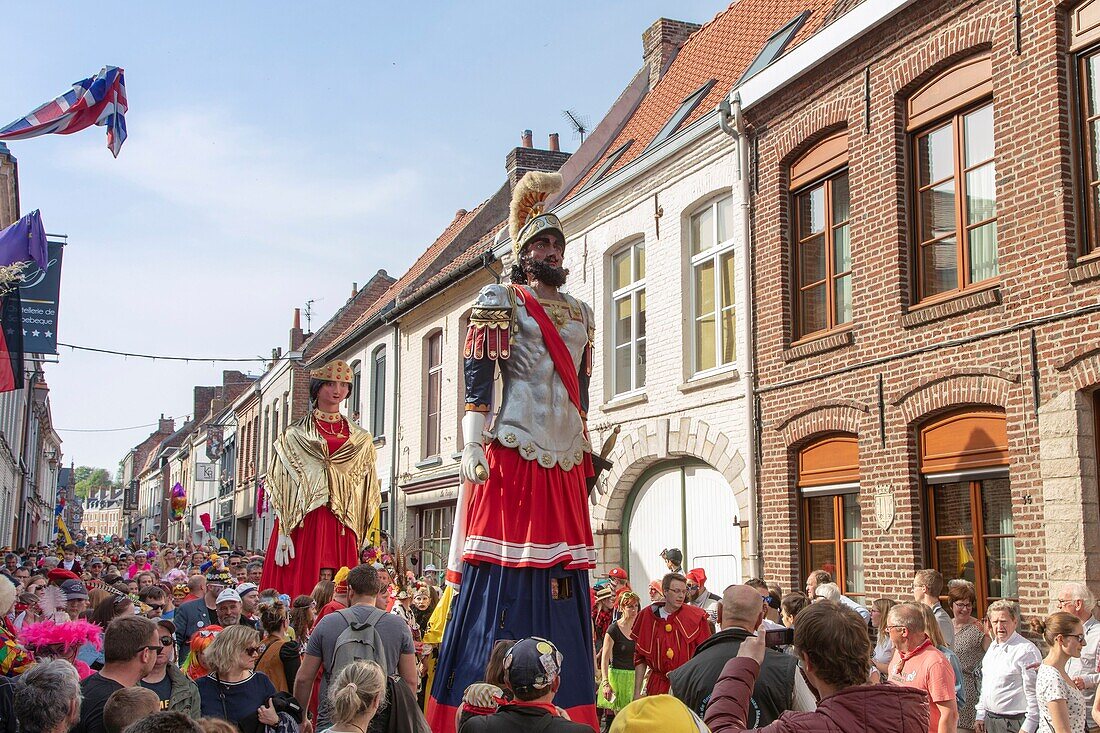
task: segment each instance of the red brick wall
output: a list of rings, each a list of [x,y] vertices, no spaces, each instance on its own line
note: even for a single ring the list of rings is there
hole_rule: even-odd
[[[907,596],[914,570],[929,563],[917,461],[916,427],[931,416],[965,404],[992,404],[1006,409],[1020,588],[1026,611],[1047,610],[1036,406],[1032,396],[1031,333],[1035,333],[1041,401],[1065,388],[1061,371],[1068,360],[1098,339],[1100,316],[1078,317],[954,346],[944,343],[1068,311],[1097,301],[1098,280],[1071,282],[1076,248],[1071,99],[1060,15],[1051,1],[1023,0],[1022,54],[1016,55],[1012,3],[927,0],[916,4],[809,75],[746,113],[757,150],[754,197],[755,294],[757,371],[762,413],[760,486],[765,574],[786,587],[802,587],[795,477],[796,449],[812,436],[831,430],[855,431],[859,436],[864,540],[868,598]],[[912,302],[904,101],[909,93],[956,60],[985,49],[993,55],[1000,284],[996,291],[939,307],[920,317],[905,317]],[[852,214],[853,320],[850,336],[791,352],[792,324],[787,166],[814,141],[844,126],[848,131]],[[874,519],[874,491],[881,486],[893,489],[897,515],[889,531],[880,531]],[[864,67],[870,68],[870,132],[864,112]],[[807,380],[794,386],[772,388],[791,380]],[[900,356],[916,349],[929,349],[918,355]],[[883,364],[871,361],[899,355]]]

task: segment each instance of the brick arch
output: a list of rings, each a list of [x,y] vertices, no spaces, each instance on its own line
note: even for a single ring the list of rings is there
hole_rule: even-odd
[[[1061,364],[1057,366],[1057,370],[1060,375],[1059,384],[1059,391],[1070,390],[1080,390],[1092,387],[1100,383],[1100,347],[1085,347]]]
[[[851,120],[856,118],[859,111],[852,94],[846,94],[805,111],[790,127],[775,138],[771,145],[773,158],[779,161],[780,166],[786,168],[804,151],[826,137],[843,129],[851,127]]]
[[[601,535],[621,531],[626,501],[638,480],[646,470],[661,463],[686,458],[696,458],[719,472],[733,490],[742,520],[748,517],[748,493],[743,476],[745,461],[728,436],[704,421],[684,417],[666,430],[652,425],[643,424],[620,436],[615,449],[609,459],[613,464],[604,479],[604,490],[598,503],[592,510],[593,530]]]
[[[996,33],[995,25],[998,19],[996,13],[985,13],[953,26],[945,33],[930,34],[923,43],[912,43],[896,61],[892,62],[885,79],[893,93],[900,98],[906,97],[937,74],[969,56],[991,51]],[[994,72],[996,75],[996,59],[994,59]]]
[[[944,372],[930,379],[913,383],[889,400],[890,404],[901,408],[906,424],[911,424],[946,409],[971,404],[987,404],[1007,409],[1010,387],[1019,381],[1019,375],[993,368],[956,368]]]
[[[859,401],[843,399],[800,409],[792,413],[774,425],[774,429],[783,434],[788,449],[803,442],[814,436],[825,433],[840,432],[860,435],[863,422],[870,410],[869,406]]]

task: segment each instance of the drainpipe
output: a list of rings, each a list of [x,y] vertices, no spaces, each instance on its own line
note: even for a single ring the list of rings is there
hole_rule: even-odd
[[[741,105],[740,95],[735,93],[731,98],[723,99],[719,106],[719,125],[724,132],[735,140],[738,150],[737,178],[740,193],[741,229],[744,256],[742,286],[746,301],[745,306],[743,342],[745,346],[742,361],[742,379],[746,387],[745,420],[749,430],[749,438],[745,446],[746,455],[749,526],[748,556],[754,577],[763,577],[763,566],[759,548],[761,521],[758,508],[756,438],[758,427],[755,419],[756,394],[754,358],[754,307],[750,300],[752,296],[752,254],[749,164],[749,147]]]
[[[393,418],[390,438],[391,450],[391,463],[389,493],[390,513],[388,530],[391,543],[397,546],[397,514],[398,493],[397,483],[399,454],[398,445],[398,430],[400,406],[400,374],[399,324],[395,321],[393,325],[393,409]]]

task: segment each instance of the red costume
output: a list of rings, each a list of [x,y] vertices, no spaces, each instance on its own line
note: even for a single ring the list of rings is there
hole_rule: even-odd
[[[302,523],[289,533],[296,547],[296,558],[289,564],[280,566],[275,563],[275,554],[269,550],[265,558],[263,577],[263,587],[273,587],[293,597],[311,594],[318,580],[317,574],[307,575],[301,572],[302,568],[320,569],[325,568],[355,567],[358,563],[359,551],[357,536],[339,521],[328,506],[321,506],[305,515]],[[342,419],[335,423],[318,420],[318,427],[327,447],[329,455],[334,453],[348,440],[346,422]],[[280,532],[280,523],[276,518],[271,534],[268,547],[274,548]]]
[[[660,602],[652,605],[639,614],[631,632],[631,637],[635,642],[635,665],[646,664],[652,670],[646,689],[646,696],[669,693],[670,683],[667,674],[690,660],[698,646],[712,634],[706,611],[686,603],[666,618],[662,618],[661,612],[665,604]]]

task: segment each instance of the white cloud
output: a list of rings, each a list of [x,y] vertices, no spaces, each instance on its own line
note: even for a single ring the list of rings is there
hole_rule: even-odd
[[[310,148],[308,131],[296,138],[282,138],[271,129],[242,124],[226,111],[206,108],[199,110],[153,111],[128,117],[131,133],[118,159],[105,168],[102,149],[94,145],[66,151],[64,163],[101,176],[106,173],[118,181],[154,195],[192,218],[214,225],[224,246],[230,238],[294,247],[308,237],[313,253],[333,252],[337,231],[361,229],[372,218],[388,219],[418,197],[423,178],[415,169],[405,166],[372,171],[366,161],[354,159],[354,145],[342,149],[343,159],[333,160]]]

